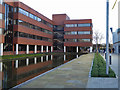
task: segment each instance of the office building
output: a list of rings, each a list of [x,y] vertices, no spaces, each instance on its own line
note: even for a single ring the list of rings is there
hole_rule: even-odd
[[[92,47],[92,20],[90,19],[70,20],[70,18],[65,14],[53,14],[52,19],[53,20],[51,20],[33,9],[21,2],[7,2],[7,0],[4,1],[6,2],[0,2],[0,56],[7,55],[29,54],[36,53],[51,52],[55,51],[62,52],[66,52],[73,51],[78,52],[82,50],[82,49],[86,49],[86,50],[91,47]],[[13,1],[15,0],[11,0]]]

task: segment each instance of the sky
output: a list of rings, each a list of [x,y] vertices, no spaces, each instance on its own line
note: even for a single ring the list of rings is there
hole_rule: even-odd
[[[32,8],[42,14],[50,19],[52,19],[52,14],[61,14],[66,13],[70,18],[71,19],[92,19],[93,27],[93,32],[98,31],[103,34],[104,38],[102,41],[102,43],[105,43],[106,41],[106,0],[18,0],[24,3]],[[109,19],[109,27],[112,27],[114,32],[118,27],[118,3],[120,0],[118,0],[116,5],[114,9],[112,9],[112,8],[114,4],[115,0],[109,0],[110,4],[109,10],[110,14]],[[109,33],[110,37],[109,38],[110,40],[108,41],[112,42],[112,35],[110,31]]]

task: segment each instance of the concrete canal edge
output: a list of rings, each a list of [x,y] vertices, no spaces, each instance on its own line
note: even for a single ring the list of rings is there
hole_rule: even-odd
[[[72,60],[67,62],[68,63],[65,63],[59,66],[48,71],[37,76],[33,78],[22,83],[10,89],[11,90],[16,89],[14,88],[18,88],[22,86],[27,84],[28,83],[29,83],[38,78],[47,74],[48,73],[53,71],[67,64],[72,62],[78,58],[76,58]],[[84,55],[84,54],[83,53],[83,55]],[[81,56],[82,56],[82,55],[81,54]]]

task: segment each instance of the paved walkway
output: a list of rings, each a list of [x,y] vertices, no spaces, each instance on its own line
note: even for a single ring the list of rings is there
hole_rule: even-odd
[[[48,73],[32,81],[27,83],[28,84],[23,85],[20,87],[18,88],[86,88],[88,80],[89,73],[91,65],[94,55],[95,54],[85,54],[87,55],[83,55],[69,63],[66,64]]]

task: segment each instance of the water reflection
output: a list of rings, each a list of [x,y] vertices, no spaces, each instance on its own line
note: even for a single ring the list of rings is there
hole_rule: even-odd
[[[78,55],[74,54],[70,54],[66,55],[62,54],[60,56],[60,54],[58,55],[49,55],[38,57],[27,58],[20,60],[15,60],[4,62],[0,62],[0,89],[3,88],[11,88],[23,82],[41,74],[51,69],[56,67],[69,61],[79,56],[80,56],[80,54]]]

